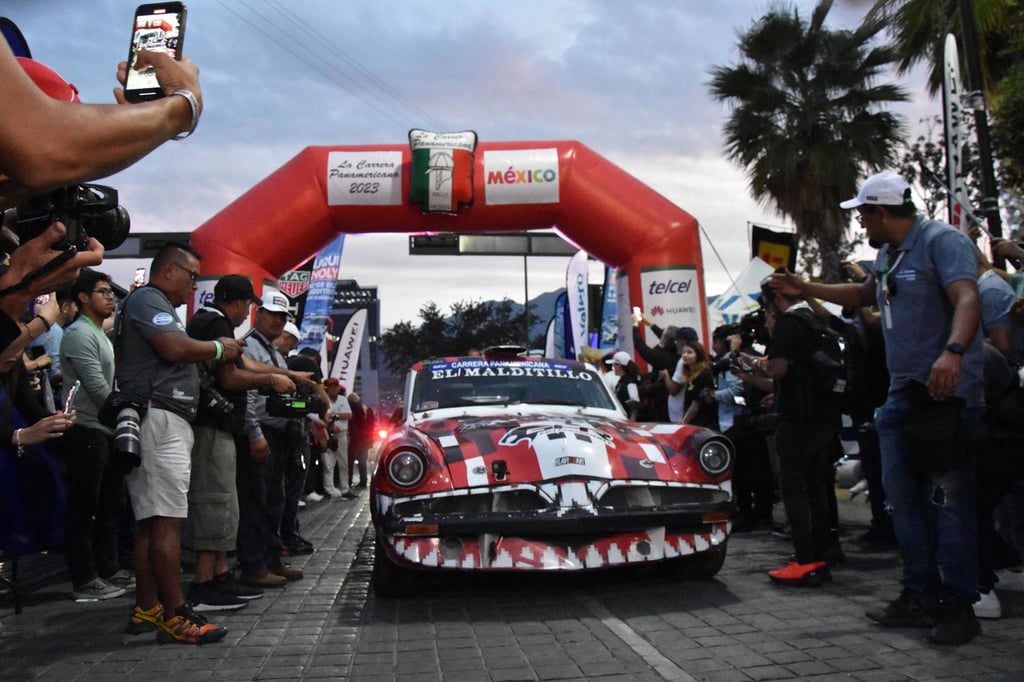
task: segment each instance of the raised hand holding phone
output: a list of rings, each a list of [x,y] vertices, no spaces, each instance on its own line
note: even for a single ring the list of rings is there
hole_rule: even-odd
[[[176,61],[181,59],[187,11],[185,5],[180,2],[163,2],[141,5],[136,9],[133,22],[132,36],[125,74],[124,98],[129,102],[147,101],[163,97],[166,93],[157,76],[156,68],[148,64],[148,60],[139,61],[139,53],[143,51],[169,53]],[[146,68],[137,68],[146,64]]]

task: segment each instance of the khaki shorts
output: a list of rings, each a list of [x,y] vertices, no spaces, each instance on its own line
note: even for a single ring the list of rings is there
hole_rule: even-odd
[[[193,549],[211,551],[233,551],[236,545],[239,515],[236,481],[236,449],[233,435],[229,432],[206,426],[194,426],[195,439],[191,457],[191,480],[188,496],[188,521]]]
[[[150,406],[141,424],[140,433],[141,464],[125,477],[135,518],[140,521],[151,517],[186,518],[188,510],[187,496],[189,487],[191,452],[194,437],[191,426],[187,420],[172,412]]]

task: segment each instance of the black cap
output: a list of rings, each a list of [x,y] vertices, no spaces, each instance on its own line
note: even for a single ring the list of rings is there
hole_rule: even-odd
[[[249,300],[256,303],[260,303],[261,299],[255,295],[251,282],[244,276],[231,274],[222,277],[215,286],[214,291],[215,301],[228,303],[239,300]]]
[[[677,328],[674,339],[678,341],[697,341],[699,337],[695,329],[691,327],[684,327]]]

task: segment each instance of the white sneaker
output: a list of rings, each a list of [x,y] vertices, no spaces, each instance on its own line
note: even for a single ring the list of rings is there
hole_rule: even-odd
[[[323,500],[324,496],[320,494],[315,491],[313,491],[306,496],[306,500],[312,502],[319,502]]]
[[[1024,570],[1003,569],[995,571],[998,580],[997,587],[1002,590],[1024,591]]]
[[[325,491],[326,495],[331,498],[336,498],[341,497],[342,491],[335,488],[330,489]]]
[[[304,500],[300,498],[298,501],[298,508],[305,508],[307,505],[305,501]]]
[[[97,577],[85,584],[73,587],[72,598],[79,601],[84,601],[105,600],[119,597],[125,594],[126,589],[113,585],[102,579]]]
[[[987,592],[979,591],[979,599],[973,603],[974,614],[977,618],[986,619],[998,619],[1002,617],[1001,605],[998,597],[994,589]]]

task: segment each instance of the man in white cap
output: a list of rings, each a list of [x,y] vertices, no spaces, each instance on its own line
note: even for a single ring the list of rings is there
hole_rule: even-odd
[[[267,409],[267,397],[251,389],[247,394],[246,431],[247,438],[240,439],[237,462],[237,474],[240,519],[238,534],[238,561],[241,572],[239,582],[259,589],[283,587],[286,581],[302,579],[302,571],[282,563],[281,554],[284,546],[279,532],[284,506],[284,481],[287,452],[287,432],[288,418],[269,416]],[[271,291],[264,294],[256,314],[253,330],[247,341],[245,356],[287,371],[285,359],[273,343],[281,335],[288,320],[288,302],[283,294]]]
[[[773,275],[771,285],[781,292],[825,299],[846,307],[859,307],[877,303],[882,319],[887,363],[891,378],[889,396],[874,418],[882,452],[883,482],[903,560],[903,590],[899,598],[884,608],[869,610],[866,616],[887,627],[930,627],[928,638],[938,644],[963,644],[981,632],[971,604],[977,599],[977,555],[976,506],[971,442],[983,406],[982,343],[979,329],[980,307],[976,280],[978,261],[976,249],[967,236],[946,224],[919,216],[912,201],[910,185],[899,175],[887,170],[867,178],[856,197],[840,204],[842,208],[855,209],[872,245],[880,249],[875,263],[876,277],[860,283],[830,284],[804,282],[791,273]],[[922,424],[919,417],[939,413],[943,416]]]

